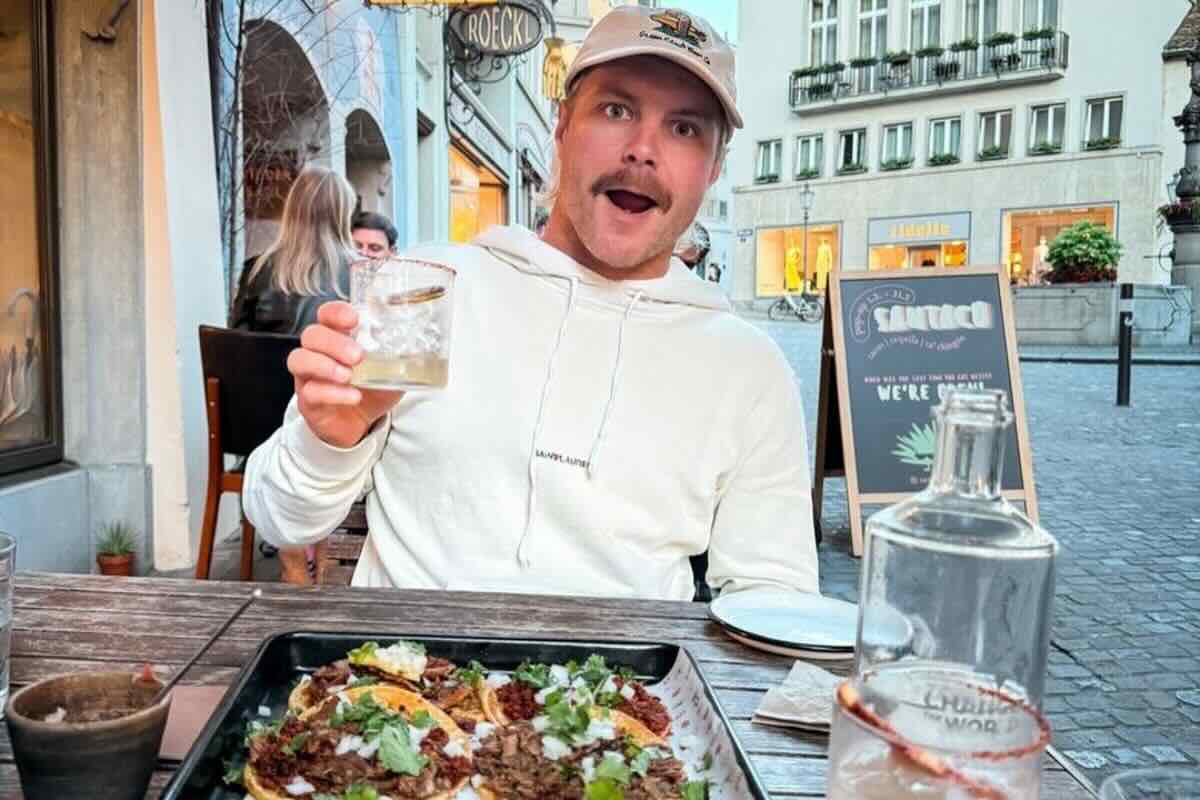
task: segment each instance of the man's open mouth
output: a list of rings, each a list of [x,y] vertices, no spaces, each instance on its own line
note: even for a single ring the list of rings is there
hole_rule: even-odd
[[[641,214],[659,205],[650,197],[626,190],[620,189],[613,189],[604,193],[615,206],[628,213]]]

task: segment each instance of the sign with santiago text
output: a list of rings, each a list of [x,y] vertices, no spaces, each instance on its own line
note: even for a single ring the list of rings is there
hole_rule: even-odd
[[[1015,419],[1005,448],[1002,490],[1010,499],[1024,499],[1032,517],[1036,519],[1031,463],[1007,281],[998,268],[904,270],[839,274],[832,280],[828,335],[836,383],[822,376],[822,392],[833,392],[833,399],[823,398],[818,438],[840,435],[840,464],[821,464],[830,448],[819,442],[816,476],[844,472],[848,485],[855,552],[861,552],[861,504],[891,503],[924,489],[929,482],[935,447],[933,410],[951,389],[1001,389],[1008,395]]]

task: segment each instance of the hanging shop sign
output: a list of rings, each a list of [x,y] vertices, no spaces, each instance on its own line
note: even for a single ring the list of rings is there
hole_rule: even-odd
[[[479,53],[502,56],[515,56],[526,52],[537,46],[543,38],[543,28],[540,15],[532,8],[519,3],[506,2],[498,5],[464,7],[452,16],[447,23],[464,45]]]

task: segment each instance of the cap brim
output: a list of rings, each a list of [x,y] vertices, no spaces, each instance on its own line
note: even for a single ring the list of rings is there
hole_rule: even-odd
[[[568,89],[584,70],[614,61],[635,56],[646,55],[654,56],[671,62],[687,70],[701,80],[714,94],[721,104],[727,120],[734,129],[744,128],[742,118],[730,93],[706,70],[697,61],[695,56],[682,51],[677,52],[664,50],[660,45],[637,44],[605,51],[594,56],[577,59],[571,66],[566,83]]]

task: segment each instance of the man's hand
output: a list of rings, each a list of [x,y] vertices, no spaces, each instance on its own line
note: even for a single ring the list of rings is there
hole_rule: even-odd
[[[348,303],[337,301],[323,304],[318,311],[318,323],[303,330],[300,349],[295,350],[288,356],[288,368],[295,380],[295,392],[300,412],[313,432],[326,443],[336,447],[349,448],[360,442],[375,422],[396,405],[404,392],[361,389],[350,385],[351,369],[363,360],[364,352],[351,336],[359,317]]]

